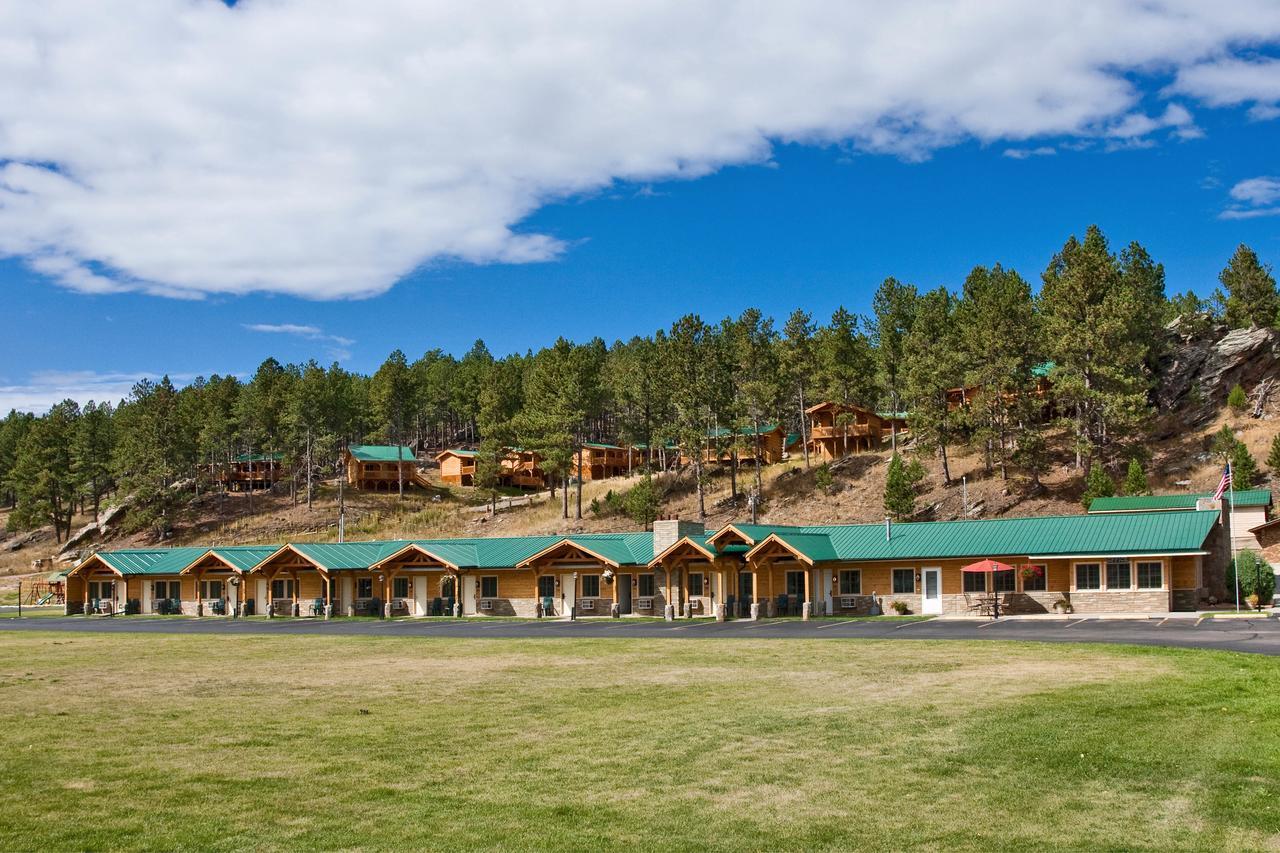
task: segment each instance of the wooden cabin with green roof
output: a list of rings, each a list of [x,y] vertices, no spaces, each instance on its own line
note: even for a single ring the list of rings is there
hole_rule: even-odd
[[[440,468],[440,480],[446,484],[462,486],[473,486],[476,468],[476,461],[479,451],[462,448],[451,448],[442,451],[434,457]]]
[[[229,491],[246,491],[271,488],[274,484],[286,476],[283,453],[252,453],[239,454],[216,470],[216,480]]]
[[[805,413],[809,423],[809,454],[822,462],[838,459],[853,453],[878,450],[888,429],[886,419],[872,410],[853,404],[824,401],[809,407]]]
[[[181,613],[204,616],[242,611],[288,616],[579,616],[629,615],[710,616],[858,615],[891,611],[897,602],[910,613],[976,615],[994,596],[1005,613],[1044,613],[1067,607],[1076,614],[1129,613],[1157,614],[1194,609],[1211,596],[1223,597],[1229,550],[1219,511],[1193,509],[1163,512],[1101,512],[1072,516],[883,524],[807,525],[731,524],[707,535],[699,524],[672,519],[655,521],[652,532],[583,534],[343,543],[291,543],[275,548],[188,548],[106,551],[89,556],[68,573],[68,612],[162,612],[159,602],[177,600]],[[990,558],[1013,568],[983,575],[963,571],[963,566]]]
[[[785,457],[786,432],[782,425],[775,423],[766,423],[758,427],[746,426],[736,429],[721,427],[708,430],[706,441],[702,448],[702,462],[707,463],[730,463],[736,458],[738,465],[753,465],[758,459],[761,464],[772,464],[783,461]],[[681,452],[680,463],[687,466],[692,460],[688,454]]]
[[[579,462],[579,455],[575,453],[572,459],[571,476],[588,481],[598,480],[630,475],[636,468],[643,464],[643,452],[637,448],[597,442],[587,442],[582,445],[581,464]]]
[[[430,488],[432,484],[419,469],[416,455],[410,446],[352,445],[343,453],[347,484],[362,491],[397,491],[402,481],[406,487],[415,486]]]

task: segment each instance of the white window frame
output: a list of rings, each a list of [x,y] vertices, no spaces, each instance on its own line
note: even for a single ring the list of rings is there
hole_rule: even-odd
[[[1019,592],[1038,593],[1047,593],[1049,590],[1048,577],[1049,579],[1049,568],[1047,564],[1043,563],[1027,563],[1018,567],[1017,588]],[[1034,566],[1039,567],[1042,571],[1042,579],[1044,585],[1042,589],[1026,590],[1024,579],[1022,576],[1022,570],[1029,566]]]
[[[1105,574],[1105,560],[1095,559],[1085,559],[1087,560],[1072,561],[1071,566],[1070,591],[1074,592],[1078,591],[1085,592],[1099,592],[1104,590]],[[1080,589],[1078,586],[1078,567],[1084,565],[1090,565],[1097,566],[1099,570],[1099,584],[1097,587]]]

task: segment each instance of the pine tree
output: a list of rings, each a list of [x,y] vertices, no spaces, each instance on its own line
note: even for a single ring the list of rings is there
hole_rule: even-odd
[[[1219,280],[1225,289],[1224,306],[1225,321],[1233,328],[1252,327],[1271,327],[1275,325],[1280,307],[1280,297],[1270,267],[1262,265],[1256,253],[1245,244],[1240,244],[1228,264],[1219,275]]]
[[[72,449],[80,416],[79,408],[74,401],[68,400],[54,406],[47,415],[33,421],[19,445],[15,464],[11,476],[17,496],[16,506],[8,522],[19,530],[46,524],[52,525],[57,543],[70,535],[79,484],[74,470]]]
[[[750,446],[755,463],[755,486],[757,496],[763,491],[761,467],[763,451],[761,447],[760,431],[765,422],[776,418],[782,394],[782,388],[779,379],[780,367],[777,357],[776,336],[771,319],[765,318],[759,308],[746,309],[732,327],[731,339],[733,375],[744,415],[744,426],[749,426]]]
[[[1086,486],[1081,498],[1084,509],[1087,511],[1096,498],[1115,496],[1115,484],[1101,464],[1095,464],[1091,469],[1086,479]]]
[[[904,360],[902,370],[905,398],[909,403],[912,432],[922,448],[936,451],[940,457],[944,484],[950,485],[951,481],[947,450],[960,432],[962,413],[949,405],[947,391],[962,384],[964,370],[954,309],[955,300],[945,288],[941,287],[920,297],[916,304],[914,322],[903,343]]]
[[[496,361],[487,373],[480,395],[477,424],[482,437],[476,459],[475,486],[489,492],[492,510],[496,511],[498,491],[504,472],[504,462],[508,457],[515,438],[512,428],[512,422],[519,410],[521,401],[521,365],[518,359]]]
[[[961,300],[956,309],[958,341],[965,367],[963,379],[955,384],[976,389],[975,398],[971,400],[968,415],[974,425],[974,439],[984,447],[988,474],[998,462],[1003,477],[1008,478],[1007,463],[1016,442],[1010,437],[1023,431],[1040,429],[1031,416],[1039,413],[1018,404],[1026,399],[1033,380],[1032,368],[1044,360],[1030,285],[1020,275],[997,264],[993,268],[975,267],[966,279]]]
[[[672,418],[671,431],[682,453],[692,460],[698,499],[699,519],[706,520],[703,452],[708,426],[708,409],[703,389],[713,368],[712,350],[716,345],[713,331],[699,316],[690,314],[680,318],[672,327],[667,339],[666,358],[672,393]]]
[[[653,522],[657,519],[661,504],[661,499],[656,485],[651,475],[646,473],[645,477],[628,491],[625,497],[625,507],[628,515],[634,523],[640,526],[645,530],[649,530]]]
[[[113,414],[112,407],[107,403],[97,404],[91,400],[83,409],[77,424],[72,446],[73,466],[77,480],[86,496],[91,500],[95,522],[99,520],[101,499],[111,483],[111,461],[114,447]]]
[[[179,414],[178,393],[167,375],[158,382],[144,380],[134,385],[129,397],[117,411],[115,468],[117,478],[125,492],[135,495],[136,503],[127,516],[127,524],[132,529],[150,528],[157,539],[167,538],[172,527],[174,513],[180,498],[173,488],[182,477],[189,475],[195,463],[195,430],[187,431]]]
[[[782,373],[789,388],[794,391],[798,425],[806,467],[810,466],[806,391],[816,374],[816,362],[814,356],[814,327],[810,314],[798,309],[791,314],[783,328],[783,335],[779,345],[779,354]]]
[[[1227,399],[1227,404],[1231,411],[1237,415],[1242,414],[1248,405],[1248,401],[1246,393],[1241,385],[1238,383],[1230,389]]]
[[[884,510],[899,521],[914,514],[915,506],[914,485],[899,454],[894,453],[890,460],[886,476],[884,496]]]
[[[1150,495],[1151,491],[1146,475],[1140,462],[1136,459],[1131,459],[1128,466],[1122,492],[1126,495]]]
[[[397,349],[391,353],[371,379],[372,400],[379,427],[388,442],[397,447],[397,482],[399,499],[404,499],[404,446],[413,408],[414,386],[405,354]]]
[[[1266,462],[1267,467],[1271,472],[1273,477],[1280,476],[1280,434],[1277,434],[1272,440]]]
[[[878,288],[872,299],[873,316],[869,323],[869,337],[883,387],[888,396],[888,408],[895,413],[901,410],[901,367],[904,361],[906,339],[911,330],[916,312],[917,294],[914,286],[904,284],[889,276]],[[891,433],[892,449],[897,450],[896,422]]]
[[[1149,382],[1146,366],[1150,346],[1133,332],[1141,325],[1145,303],[1125,281],[1119,266],[1098,226],[1090,226],[1083,242],[1071,237],[1045,271],[1040,296],[1044,320],[1043,333],[1056,366],[1053,375],[1055,396],[1062,411],[1067,412],[1075,434],[1077,466],[1088,471],[1099,452],[1111,450],[1126,439],[1138,438],[1151,417],[1147,393]]]
[[[1238,440],[1232,450],[1230,457],[1233,476],[1233,486],[1237,489],[1250,489],[1258,477],[1258,466],[1244,442]]]

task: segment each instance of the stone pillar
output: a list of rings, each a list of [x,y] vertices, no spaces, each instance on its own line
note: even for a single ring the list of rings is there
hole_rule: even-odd
[[[455,600],[452,608],[454,617],[461,617],[461,605],[459,601]]]
[[[715,617],[717,622],[726,622],[726,605],[722,603],[716,605]]]
[[[620,609],[619,604],[615,601],[611,606],[610,613],[611,617],[616,619],[620,618]]]
[[[805,601],[802,606],[802,621],[808,621],[811,617],[812,603],[808,601]]]
[[[346,609],[346,613],[348,617],[355,617],[355,609],[354,604],[348,604]]]
[[[675,617],[675,607],[671,604],[667,604],[664,609],[664,620],[670,622],[674,621]]]
[[[758,621],[760,613],[760,606],[758,602],[753,602],[750,607],[750,621]]]
[[[386,600],[383,604],[383,618],[391,618],[391,604],[390,600]]]
[[[333,609],[333,605],[330,603],[325,605],[324,612],[324,620],[327,621],[332,617]]]
[[[692,601],[686,600],[683,606],[684,611],[683,616],[687,619],[691,619],[693,616],[693,608]]]

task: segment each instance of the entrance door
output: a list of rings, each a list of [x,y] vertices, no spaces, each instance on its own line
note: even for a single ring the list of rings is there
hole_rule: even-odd
[[[942,614],[940,568],[924,568],[922,572],[922,600],[921,613],[926,614]]]
[[[259,578],[256,582],[256,589],[255,614],[262,615],[266,613],[267,605],[267,580]]]
[[[620,614],[630,614],[632,611],[632,574],[620,574],[615,577],[615,583],[617,586],[617,597]]]
[[[462,578],[462,611],[463,615],[472,614],[476,614],[476,577],[468,575]]]
[[[738,606],[738,613],[742,616],[748,616],[750,613],[750,607],[753,602],[753,574],[749,572],[739,572]]]
[[[424,576],[415,576],[413,579],[413,586],[415,606],[415,615],[420,616],[425,616],[428,612],[427,589],[427,578]]]
[[[561,575],[561,581],[560,608],[557,615],[566,616],[570,614],[572,609],[576,603],[576,588],[575,575],[572,573],[566,573]]]
[[[822,597],[824,607],[823,614],[829,616],[834,614],[832,590],[832,570],[828,569],[823,569],[820,574],[820,578]]]
[[[543,612],[544,616],[551,616],[556,615],[555,610],[556,606],[555,591],[555,575],[539,575],[538,580],[537,591],[539,603],[543,605]]]

